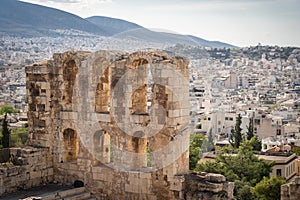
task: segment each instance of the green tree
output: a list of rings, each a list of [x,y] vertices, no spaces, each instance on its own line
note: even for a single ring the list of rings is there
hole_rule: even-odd
[[[252,196],[249,188],[254,186],[264,178],[262,177],[268,176],[272,169],[273,163],[271,162],[265,162],[261,160],[255,155],[253,151],[253,147],[251,141],[244,139],[239,148],[238,149],[238,154],[233,154],[229,149],[225,154],[225,151],[217,156],[215,162],[207,162],[197,165],[196,170],[199,171],[205,171],[207,172],[223,174],[227,179],[229,181],[237,183],[237,186],[235,190],[235,195],[238,199],[242,199],[246,197],[244,196],[250,195],[248,199]]]
[[[2,122],[2,147],[5,148],[9,148],[10,134],[10,130],[8,129],[7,114],[8,113],[5,113],[4,118]]]
[[[269,199],[276,200],[280,200],[280,189],[282,184],[285,184],[285,180],[284,180],[281,178],[277,177],[273,177],[269,178],[270,177],[264,177],[263,180],[262,180],[251,190],[252,194],[257,198],[255,199],[264,200],[271,200]]]
[[[255,136],[254,136],[250,139],[250,143],[252,146],[254,151],[261,151],[262,145],[261,141]]]
[[[190,170],[194,170],[198,162],[201,157],[202,151],[201,152],[201,147],[205,138],[203,135],[199,134],[191,134],[191,140],[189,150],[189,166]]]
[[[11,106],[7,105],[3,105],[0,109],[0,115],[2,115],[6,113],[7,115],[9,113],[13,113],[18,112]]]
[[[17,112],[12,106],[7,105],[3,105],[0,109],[0,115],[3,115],[4,113],[4,117],[2,123],[2,138],[1,140],[3,149],[4,148],[9,148],[10,138],[10,130],[8,129],[7,114],[9,114]]]
[[[254,133],[253,122],[253,118],[250,118],[249,125],[247,127],[247,140],[250,140],[253,136],[254,138]]]
[[[210,129],[208,136],[209,137],[205,140],[204,141],[202,145],[202,148],[203,152],[207,152],[215,150],[214,149],[214,141],[212,133],[212,129]]]
[[[242,141],[242,135],[241,130],[242,132],[241,123],[242,123],[241,119],[242,119],[240,114],[239,114],[236,119],[236,123],[234,129],[231,130],[231,134],[229,140],[230,144],[235,148],[238,149]]]
[[[251,192],[251,188],[252,188],[250,184],[246,182],[240,181],[236,180],[238,181],[235,181],[235,186],[234,190],[235,196],[237,200],[253,200],[255,199]]]
[[[292,148],[291,152],[296,154],[298,157],[300,154],[300,147],[295,147],[297,146],[293,147],[293,150]]]

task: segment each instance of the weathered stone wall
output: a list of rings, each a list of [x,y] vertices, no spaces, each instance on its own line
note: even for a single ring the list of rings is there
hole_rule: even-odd
[[[300,177],[296,177],[295,180],[290,183],[285,184],[281,186],[281,200],[298,200],[300,197]]]
[[[136,52],[131,54],[117,51],[99,51],[94,53],[86,52],[70,52],[54,54],[53,59],[46,63],[38,64],[26,68],[27,78],[27,87],[29,110],[28,114],[30,137],[30,144],[49,148],[53,158],[54,180],[65,183],[72,183],[76,180],[82,180],[87,188],[95,194],[100,194],[108,199],[179,199],[176,195],[178,191],[174,192],[170,187],[174,180],[174,175],[187,174],[189,170],[189,132],[187,128],[189,121],[189,80],[188,61],[181,57],[170,57],[166,53],[158,51]],[[193,186],[193,182],[187,185],[187,187]]]
[[[49,153],[49,148],[39,148],[27,147],[25,148],[11,148],[11,152],[14,156],[13,163],[5,163],[0,166],[0,196],[6,193],[10,193],[15,191],[19,189],[26,189],[44,184],[49,183],[53,181],[53,172],[52,159]]]
[[[191,174],[178,176],[175,177],[169,189],[173,191],[176,195],[176,199],[181,200],[209,200],[213,199],[214,200],[218,200],[233,199],[233,195],[234,183],[227,182],[224,176],[219,174],[203,173],[195,173]]]

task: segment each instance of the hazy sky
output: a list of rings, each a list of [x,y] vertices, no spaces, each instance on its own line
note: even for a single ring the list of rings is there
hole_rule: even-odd
[[[160,28],[184,34],[192,34],[208,40],[216,40],[240,46],[248,46],[260,43],[264,45],[300,46],[300,0],[22,0],[28,2],[35,3],[64,10],[83,17],[96,16],[94,15],[119,18],[134,22],[147,28]]]

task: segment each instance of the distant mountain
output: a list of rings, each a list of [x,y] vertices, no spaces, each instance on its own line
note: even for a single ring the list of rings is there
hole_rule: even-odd
[[[123,32],[114,36],[114,37],[121,38],[128,38],[145,41],[150,42],[160,43],[171,44],[181,44],[195,46],[213,47],[218,48],[224,48],[222,47],[231,48],[236,46],[234,46],[229,44],[216,41],[210,41],[199,38],[195,36],[170,33],[162,32],[157,32],[149,30],[144,28],[139,28],[141,29],[128,30],[130,31]]]
[[[102,35],[107,35],[106,31],[102,29],[94,24],[84,19],[70,13],[66,12],[56,9],[29,3],[22,2],[15,0],[1,0],[0,5],[0,32],[4,32],[13,35],[17,35],[32,36],[49,34],[49,30],[54,29],[74,29],[91,33],[94,33]]]
[[[130,39],[139,40],[145,42],[149,42],[170,45],[181,44],[185,45],[198,46],[221,47],[235,47],[232,45],[215,41],[208,41],[194,36],[152,31],[137,24],[120,19],[100,16],[96,16],[85,19],[70,13],[56,9],[29,3],[27,3],[15,0],[0,0],[0,35],[4,33],[13,36],[59,36],[61,33],[52,30],[76,30],[102,36],[108,36],[120,39]]]
[[[156,32],[143,28],[139,29],[131,30],[124,32],[120,33],[114,36],[114,37],[119,38],[125,38],[149,42],[167,44],[175,44],[179,43],[189,45],[200,45],[195,41],[193,41],[189,38],[183,35],[169,33],[161,32]]]
[[[103,16],[93,16],[85,19],[95,24],[103,30],[105,30],[108,34],[113,35],[123,32],[136,29],[143,29],[145,28],[137,24],[120,19],[107,17]]]
[[[211,41],[205,40],[201,38],[191,35],[187,35],[187,38],[188,36],[191,40],[195,40],[194,41],[199,43],[203,45],[201,46],[213,47],[218,48],[222,48],[224,47],[229,48],[233,48],[237,46],[235,46],[230,44],[217,41]]]

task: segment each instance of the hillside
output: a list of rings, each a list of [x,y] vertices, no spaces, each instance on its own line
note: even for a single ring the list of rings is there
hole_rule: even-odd
[[[93,16],[85,19],[89,21],[90,22],[96,24],[97,26],[103,30],[105,30],[109,35],[113,35],[121,33],[127,31],[137,29],[143,29],[143,27],[137,24],[120,19],[113,18],[102,16]]]
[[[218,47],[233,47],[232,45],[216,41],[209,41],[195,36],[153,31],[145,28],[140,25],[120,19],[100,16],[95,16],[85,19],[70,13],[61,10],[15,0],[1,0],[0,13],[0,35],[18,36],[25,37],[48,36],[55,37],[63,35],[68,35],[72,34],[76,36],[86,37],[88,32],[95,35],[93,36],[108,36],[112,39],[115,38],[119,40],[133,39],[145,43],[155,43],[164,46],[168,46],[178,44],[193,46]]]
[[[51,34],[50,30],[57,29],[74,29],[86,32],[98,34],[103,35],[107,35],[106,31],[100,28],[94,24],[73,14],[56,9],[50,8],[43,6],[22,2],[15,0],[1,0],[0,13],[0,32],[4,32],[13,35],[34,36]]]

